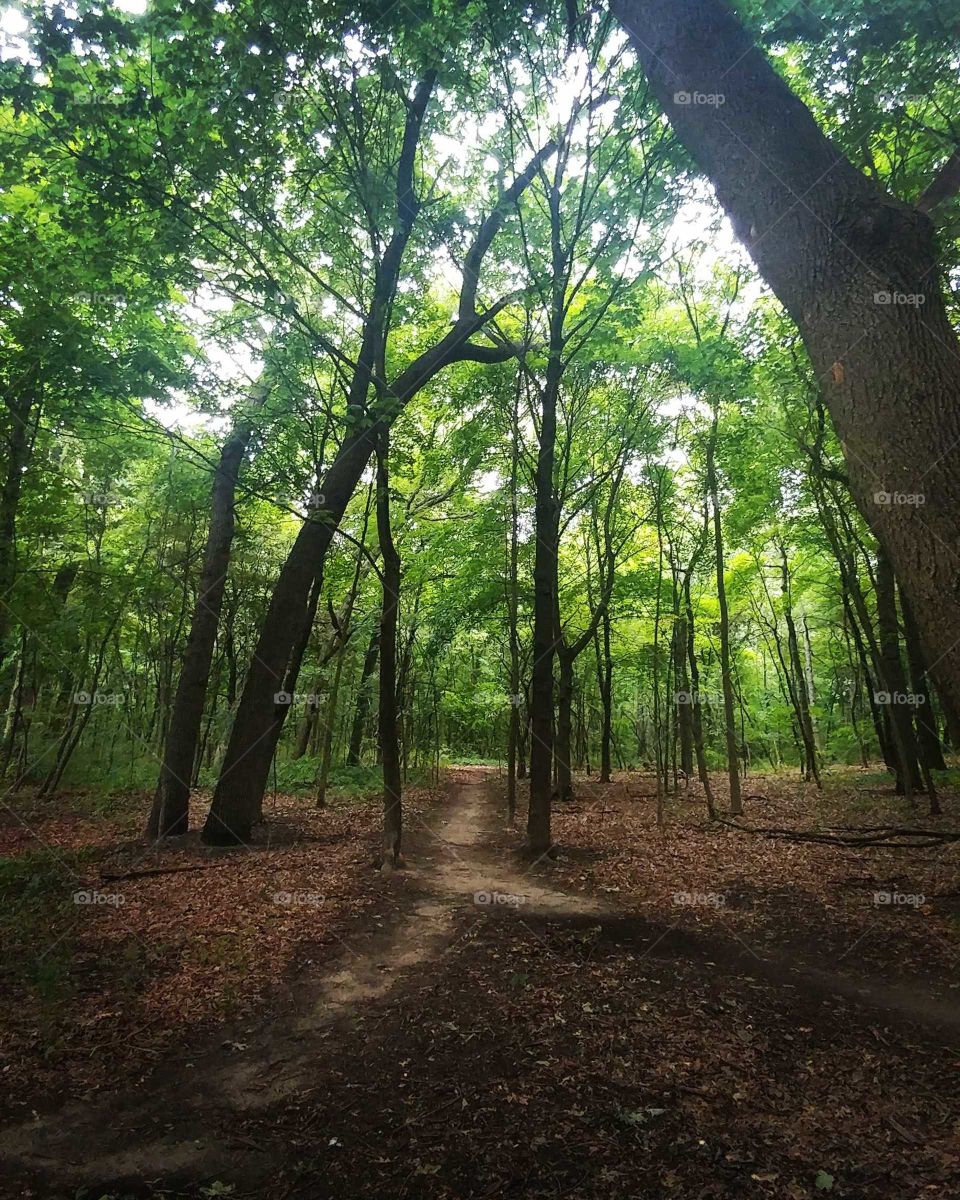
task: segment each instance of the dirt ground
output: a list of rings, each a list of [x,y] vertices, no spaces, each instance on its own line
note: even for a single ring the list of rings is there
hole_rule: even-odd
[[[953,1200],[960,1195],[960,1007],[958,999],[957,843],[890,848],[762,836],[706,823],[696,793],[670,805],[667,828],[658,831],[648,786],[636,778],[602,788],[582,780],[578,801],[557,813],[558,861],[522,862],[519,832],[504,830],[501,782],[479,768],[452,771],[446,793],[413,809],[406,826],[407,868],[382,878],[369,865],[375,822],[354,828],[348,869],[340,862],[338,907],[296,917],[323,924],[322,950],[305,940],[282,988],[198,1036],[187,1011],[153,1058],[119,1057],[116,1076],[72,1087],[67,1055],[62,1093],[32,1107],[22,1084],[0,1137],[4,1196],[83,1198],[234,1196],[273,1200],[361,1197],[563,1197],[567,1200],[802,1200]],[[902,824],[905,816],[885,793],[810,795],[801,785],[754,779],[744,822],[757,827],[828,833],[832,825]],[[295,846],[312,879],[321,879],[329,844]],[[960,805],[949,796],[940,823],[915,817],[919,827],[958,828]],[[292,889],[300,879],[277,857],[265,866]]]

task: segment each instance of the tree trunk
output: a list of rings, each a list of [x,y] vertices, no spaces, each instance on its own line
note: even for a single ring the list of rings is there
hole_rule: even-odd
[[[383,769],[383,801],[384,817],[382,866],[394,866],[400,863],[402,824],[402,788],[397,715],[397,633],[400,586],[400,560],[394,544],[390,525],[389,486],[387,459],[389,448],[388,435],[383,433],[377,452],[377,527],[381,553],[383,598],[380,625],[379,736]]]
[[[554,468],[558,395],[562,369],[562,294],[551,312],[551,343],[541,401],[540,441],[535,478],[535,526],[533,659],[530,706],[531,712],[530,734],[529,799],[527,834],[528,852],[534,855],[547,854],[551,847],[551,804],[554,710],[553,677],[556,631],[556,600],[559,518],[554,482]]]
[[[598,683],[601,701],[602,715],[600,783],[607,783],[611,782],[612,764],[612,685],[613,662],[611,652],[611,625],[608,607],[603,613],[600,634],[602,638],[602,654],[600,640],[597,644],[598,658]]]
[[[12,758],[18,730],[22,720],[25,676],[27,661],[27,629],[21,626],[20,645],[15,662],[13,682],[4,724],[2,749],[0,749],[0,778],[5,777]]]
[[[781,575],[782,599],[787,633],[788,649],[793,679],[791,697],[795,702],[805,759],[804,775],[807,781],[813,778],[818,789],[822,788],[817,756],[817,751],[809,700],[808,684],[800,656],[797,631],[792,608],[791,583],[785,542],[781,542],[779,546],[781,557]]]
[[[679,702],[675,704],[678,737],[680,746],[680,768],[687,779],[694,773],[694,753],[689,673],[687,661],[687,643],[686,620],[679,610],[679,592],[675,602],[673,634],[671,641],[675,697]]]
[[[904,638],[910,674],[911,693],[916,697],[916,709],[917,740],[922,763],[930,769],[945,770],[946,766],[938,733],[935,715],[932,709],[931,694],[927,680],[927,670],[918,631],[907,599],[901,588],[901,609],[903,620]]]
[[[519,416],[521,375],[518,371],[511,415],[512,432],[509,494],[510,498],[510,524],[508,532],[507,559],[506,604],[510,658],[509,662],[510,696],[507,754],[507,823],[512,827],[515,821],[521,708],[520,653],[518,611],[519,515],[517,493],[517,478],[519,466],[520,420]]]
[[[462,292],[460,317],[440,340],[417,357],[385,391],[374,416],[347,434],[322,483],[323,508],[305,521],[282,568],[267,611],[247,675],[202,838],[208,844],[245,845],[259,813],[273,755],[287,709],[270,702],[279,689],[293,690],[312,621],[311,591],[322,576],[328,548],[378,440],[413,396],[446,366],[459,361],[501,361],[513,355],[511,348],[473,346],[469,338],[494,317],[506,301],[476,314]],[[504,194],[503,201],[483,224],[470,254],[487,249],[511,205],[529,181],[543,156],[542,151]],[[361,387],[354,408],[363,408],[368,387]],[[474,265],[478,271],[482,252]]]
[[[815,750],[819,751],[819,734],[814,707],[816,703],[816,694],[813,664],[813,653],[808,619],[805,614],[803,618],[804,650],[804,667],[808,708],[810,716],[811,731]]]
[[[731,672],[729,622],[724,573],[724,551],[715,462],[715,452],[718,418],[715,411],[710,435],[707,445],[707,482],[712,508],[715,552],[715,569],[719,612],[721,677],[724,707],[724,718],[731,814],[739,816],[742,812],[735,717],[734,693]]]
[[[909,600],[938,682],[960,708],[960,582],[956,554],[960,500],[960,348],[938,285],[934,232],[930,217],[895,198],[856,169],[824,135],[811,114],[771,66],[723,0],[612,0],[612,10],[628,32],[653,89],[694,160],[710,179],[736,233],[801,331],[845,454],[854,498],[886,549]]]
[[[558,645],[558,676],[556,696],[556,742],[555,746],[556,780],[556,794],[559,801],[570,802],[573,798],[572,770],[571,766],[572,752],[572,710],[574,679],[574,660],[569,651]]]
[[[318,770],[315,801],[317,808],[324,807],[328,780],[332,762],[334,731],[338,707],[339,695],[348,642],[350,638],[353,613],[362,577],[365,557],[363,549],[366,540],[372,493],[368,492],[362,530],[359,537],[357,557],[349,591],[338,620],[331,609],[331,621],[333,628],[333,637],[330,652],[337,658],[322,727],[320,764]],[[329,654],[324,661],[329,661]]]
[[[897,617],[894,573],[889,557],[878,546],[876,579],[877,614],[879,645],[883,682],[880,703],[886,706],[897,756],[897,791],[912,801],[914,792],[920,785],[916,746],[906,678],[901,657]]]
[[[356,698],[347,759],[347,766],[358,766],[360,762],[364,733],[370,702],[369,680],[377,664],[379,653],[379,621],[371,631],[370,639],[364,656]]]
[[[306,710],[297,730],[295,745],[291,755],[292,761],[297,761],[305,756],[309,747],[319,712],[319,707],[315,698],[317,690],[321,684],[321,678],[314,680],[313,691],[307,701]]]
[[[6,652],[6,639],[11,623],[11,594],[16,578],[16,533],[17,515],[25,470],[31,458],[36,424],[39,419],[39,408],[34,413],[35,401],[33,393],[26,386],[18,397],[15,391],[4,398],[11,419],[7,440],[6,467],[0,492],[0,602],[0,666],[4,664]]]
[[[684,575],[683,590],[686,619],[687,654],[690,673],[691,717],[691,727],[699,779],[704,790],[708,813],[711,818],[716,816],[715,804],[706,760],[700,694],[700,679],[695,647],[695,628],[691,597],[691,570]]]
[[[315,798],[316,808],[325,808],[326,793],[332,761],[334,727],[337,713],[339,694],[344,662],[346,657],[346,642],[344,639],[338,652],[329,694],[323,720],[321,740],[321,759],[318,771]]]
[[[146,832],[148,839],[184,834],[188,827],[190,787],[200,733],[208,683],[235,529],[235,502],[238,474],[253,431],[253,418],[266,400],[270,390],[265,382],[252,389],[248,410],[240,414],[223,446],[213,480],[210,521],[195,606],[167,734],[161,771]]]

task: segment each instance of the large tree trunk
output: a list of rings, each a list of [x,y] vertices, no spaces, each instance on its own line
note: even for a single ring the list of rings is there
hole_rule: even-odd
[[[327,550],[370,457],[376,439],[389,423],[386,417],[348,436],[322,482],[323,509],[304,522],[280,573],[247,674],[202,839],[209,844],[235,845],[248,843],[252,826],[259,816],[270,765],[289,705],[273,703],[277,692],[294,692],[302,649],[306,645],[316,605],[314,584],[322,578]],[[403,373],[392,390],[393,405],[398,411],[449,358],[451,334]]]
[[[239,415],[223,446],[213,481],[210,520],[197,596],[167,735],[160,775],[146,832],[148,839],[184,834],[188,827],[190,786],[199,740],[208,683],[235,529],[235,503],[238,474],[253,431],[253,417],[262,406],[270,390],[265,381],[252,390],[248,410]]]
[[[541,400],[539,449],[535,477],[535,521],[533,662],[530,695],[530,730],[529,801],[527,829],[527,849],[533,855],[543,855],[551,849],[551,796],[554,738],[554,690],[553,671],[556,635],[556,600],[559,524],[558,501],[555,493],[554,472],[558,396],[563,367],[562,293],[555,300],[551,317],[550,348]],[[559,288],[560,270],[555,268],[554,290]]]
[[[306,520],[280,573],[249,667],[203,835],[207,844],[248,844],[253,824],[259,819],[262,798],[277,740],[289,706],[276,702],[275,697],[296,682],[286,671],[297,644],[306,640],[312,620],[310,610],[314,580],[320,575],[333,534],[360,478],[371,451],[368,434],[349,438],[324,480],[324,512]]]
[[[402,790],[397,703],[397,632],[402,565],[391,535],[387,459],[389,444],[385,433],[378,449],[376,516],[382,564],[382,586],[383,596],[380,627],[379,738],[383,770],[383,867],[395,866],[400,862],[402,825]]]
[[[939,289],[933,227],[928,216],[895,198],[858,171],[819,129],[812,115],[770,65],[723,0],[612,0],[611,9],[629,34],[654,91],[692,157],[711,180],[736,232],[764,277],[800,329],[845,452],[854,498],[887,550],[914,612],[936,679],[960,707],[960,574],[956,552],[960,506],[960,349]],[[923,496],[915,503],[896,503],[896,495]]]

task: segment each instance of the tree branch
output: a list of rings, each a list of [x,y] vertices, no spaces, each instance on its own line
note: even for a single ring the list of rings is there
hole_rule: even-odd
[[[929,215],[944,201],[960,193],[960,146],[957,146],[941,167],[933,179],[921,195],[915,206],[918,210]]]

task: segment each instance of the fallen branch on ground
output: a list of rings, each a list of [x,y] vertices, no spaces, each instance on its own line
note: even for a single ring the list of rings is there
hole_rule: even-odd
[[[867,833],[863,836],[848,836],[841,834],[819,833],[778,827],[751,827],[723,818],[717,818],[720,823],[744,832],[776,839],[869,848],[874,847],[899,848],[921,848],[960,840],[960,832],[946,831],[916,830],[904,827],[892,827]],[[902,841],[903,837],[924,840]]]
[[[114,882],[152,876],[166,875],[176,873],[217,869],[227,865],[227,861],[210,863],[206,862],[193,864],[135,870],[115,873],[101,872],[100,877],[102,881]]]

